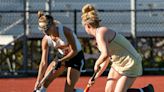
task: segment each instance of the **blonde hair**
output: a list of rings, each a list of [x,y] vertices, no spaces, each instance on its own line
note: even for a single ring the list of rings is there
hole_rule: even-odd
[[[45,15],[42,11],[38,11],[38,15],[37,13],[38,18],[38,22],[40,29],[44,30],[48,29],[51,25],[55,25],[55,26],[60,23],[59,21],[52,19],[54,18],[50,15]]]
[[[100,26],[100,24],[99,24],[101,20],[100,21],[96,10],[93,5],[89,4],[87,4],[83,6],[82,10],[82,14],[81,19],[82,17],[82,23],[83,25],[87,23],[88,23],[92,26],[96,28]]]

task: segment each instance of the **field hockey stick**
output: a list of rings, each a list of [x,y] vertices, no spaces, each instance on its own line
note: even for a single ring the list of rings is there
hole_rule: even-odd
[[[91,78],[91,81],[94,81],[95,79],[95,77],[97,73],[100,69],[100,66],[96,72],[95,71]],[[89,90],[91,86],[89,86],[88,83],[84,90],[84,92],[89,92]]]
[[[39,86],[40,88],[47,79],[48,79],[51,74],[55,73],[58,69],[58,67],[57,69],[58,65],[55,65],[53,69],[39,82]],[[32,92],[36,92],[39,88],[37,88],[37,89]]]

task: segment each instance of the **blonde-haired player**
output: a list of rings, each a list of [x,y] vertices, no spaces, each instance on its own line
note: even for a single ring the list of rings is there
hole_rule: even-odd
[[[86,32],[90,35],[94,36],[96,39],[97,44],[99,49],[101,53],[95,64],[94,69],[96,72],[100,66],[101,68],[101,69],[98,73],[95,78],[98,78],[106,68],[108,65],[110,60],[112,63],[111,68],[109,72],[106,85],[105,92],[149,92],[153,92],[154,89],[153,88],[151,84],[144,88],[138,89],[129,89],[132,85],[136,79],[137,77],[142,75],[142,58],[128,40],[120,34],[106,27],[102,26],[100,26],[100,21],[101,21],[98,16],[97,12],[94,6],[90,4],[86,4],[82,9],[82,14],[81,19],[82,17],[82,23],[85,28]],[[92,85],[93,85],[94,81],[93,83],[90,79],[89,84]]]
[[[40,31],[45,34],[42,40],[42,53],[41,62],[39,68],[37,80],[35,84],[34,90],[38,89],[40,85],[41,80],[48,75],[49,72],[56,66],[57,69],[55,73],[50,74],[47,79],[43,84],[39,90],[39,92],[46,92],[46,89],[53,80],[57,77],[67,68],[67,75],[66,79],[65,88],[64,92],[74,92],[74,87],[80,76],[80,72],[83,68],[84,64],[84,57],[80,42],[79,41],[75,34],[68,28],[63,26],[62,24],[53,19],[53,17],[49,15],[46,15],[42,12],[38,12],[38,22]],[[52,47],[58,50],[63,57],[58,59],[54,59],[50,64],[48,67],[48,60],[47,62],[48,56],[49,47]]]

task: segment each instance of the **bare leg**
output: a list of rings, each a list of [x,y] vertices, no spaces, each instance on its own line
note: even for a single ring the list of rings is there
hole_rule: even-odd
[[[45,88],[47,88],[52,81],[57,77],[62,74],[65,69],[65,67],[64,66],[60,66],[62,67],[58,69],[54,74],[50,75],[48,79],[47,78],[47,82],[46,80],[43,85],[44,85]],[[52,62],[48,67],[45,74],[46,75],[53,69],[56,64],[56,62]]]
[[[115,90],[115,92],[127,92],[127,91],[132,85],[136,79],[136,77],[132,78],[133,77],[121,76],[117,82]]]
[[[74,87],[78,80],[80,76],[80,71],[77,70],[73,68],[69,67],[68,66],[67,77],[65,87],[65,91],[63,92],[74,92]]]
[[[105,88],[105,92],[113,92],[115,87],[115,85],[120,76],[120,74],[116,72],[113,68],[111,68],[108,75],[106,86]]]

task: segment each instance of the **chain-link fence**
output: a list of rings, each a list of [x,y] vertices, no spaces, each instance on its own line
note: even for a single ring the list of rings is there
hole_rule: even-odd
[[[19,55],[17,57],[23,57],[26,59],[19,59],[22,65],[15,63],[15,70],[13,71],[22,70],[31,73],[37,71],[41,56],[41,39],[43,35],[41,33],[38,29],[37,14],[38,10],[46,11],[51,14],[54,18],[58,20],[66,26],[75,31],[80,40],[86,55],[92,55],[93,57],[87,60],[87,69],[91,71],[93,66],[95,58],[94,57],[94,53],[98,53],[97,48],[93,46],[95,45],[94,39],[90,38],[86,33],[83,28],[81,22],[81,9],[84,4],[89,3],[93,4],[97,8],[100,19],[102,20],[101,25],[106,26],[113,30],[122,34],[127,37],[132,42],[131,33],[131,7],[130,0],[38,0],[0,0],[0,36],[3,35],[3,36],[7,35],[18,36],[25,33],[25,38],[29,39],[23,45],[21,55],[18,50]],[[138,47],[137,49],[143,57],[143,64],[146,70],[156,71],[164,70],[164,38],[163,40],[164,34],[164,0],[137,0],[136,9],[137,7],[136,14],[136,27],[137,43]],[[4,63],[7,59],[3,60],[5,61],[0,61],[0,66],[5,66],[5,68],[1,69],[0,68],[0,72],[6,70],[8,73],[8,64]],[[1,52],[1,60],[5,55],[2,51],[8,48],[4,48]],[[50,53],[52,55],[55,53],[52,50]],[[10,62],[16,62],[11,59]],[[12,47],[17,46],[15,45],[11,45]],[[22,43],[21,41],[16,44]],[[6,44],[0,44],[1,45],[8,45]],[[6,57],[11,57],[10,55]],[[24,66],[24,68],[21,67]],[[15,54],[17,53],[12,53]]]

